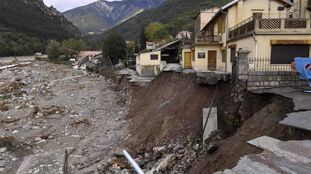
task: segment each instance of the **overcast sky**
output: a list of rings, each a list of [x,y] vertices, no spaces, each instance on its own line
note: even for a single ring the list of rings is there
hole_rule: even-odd
[[[77,7],[89,4],[90,3],[97,1],[98,0],[43,0],[47,6],[51,6],[52,5],[57,9],[62,12],[72,9],[76,7]]]

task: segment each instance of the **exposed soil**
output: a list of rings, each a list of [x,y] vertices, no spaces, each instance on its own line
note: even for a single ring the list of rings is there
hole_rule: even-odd
[[[131,136],[127,138],[132,147],[141,148],[149,148],[169,141],[172,139],[177,140],[186,140],[187,137],[198,138],[200,137],[202,126],[202,109],[209,106],[214,94],[215,87],[200,86],[195,83],[193,75],[188,75],[169,73],[161,73],[148,87],[137,87],[133,91],[133,99],[130,109],[128,118],[131,118],[130,130]]]

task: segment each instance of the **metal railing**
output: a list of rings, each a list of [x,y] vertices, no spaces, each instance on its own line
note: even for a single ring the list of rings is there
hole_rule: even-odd
[[[271,62],[271,58],[249,58],[248,62],[249,66],[249,70],[252,71],[291,71],[291,64],[272,64]]]
[[[310,33],[311,35],[311,19],[307,18],[276,18],[278,17],[272,18],[267,18],[267,16],[262,16],[264,17],[258,18],[251,17],[231,28],[230,27],[229,36],[229,40],[233,40],[241,38],[247,36],[254,34],[252,33],[271,34],[275,33],[279,34],[283,34],[281,33],[288,34],[306,34]]]
[[[196,36],[195,39],[195,43],[207,44],[214,43],[221,43],[222,41],[222,36],[220,35],[198,35],[200,36]]]

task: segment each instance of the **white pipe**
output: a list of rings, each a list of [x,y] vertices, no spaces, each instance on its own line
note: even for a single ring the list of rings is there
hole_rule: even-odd
[[[144,174],[143,170],[142,170],[136,162],[125,149],[124,151],[123,149],[123,153],[124,155],[132,166],[133,167],[137,174]]]

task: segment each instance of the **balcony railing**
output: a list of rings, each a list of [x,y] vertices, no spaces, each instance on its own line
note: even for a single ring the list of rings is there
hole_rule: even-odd
[[[198,44],[214,44],[221,43],[222,41],[222,36],[220,35],[209,35],[205,36],[204,35],[200,36],[196,36],[195,39],[195,43]]]
[[[289,64],[272,64],[271,62],[271,58],[259,57],[261,58],[255,57],[257,58],[249,58],[248,62],[249,64],[249,70],[252,71],[291,71],[291,65]]]
[[[229,36],[228,40],[233,40],[245,37],[254,34],[254,33],[259,34],[311,34],[311,19],[303,18],[255,18],[251,17],[235,26],[230,29]]]

